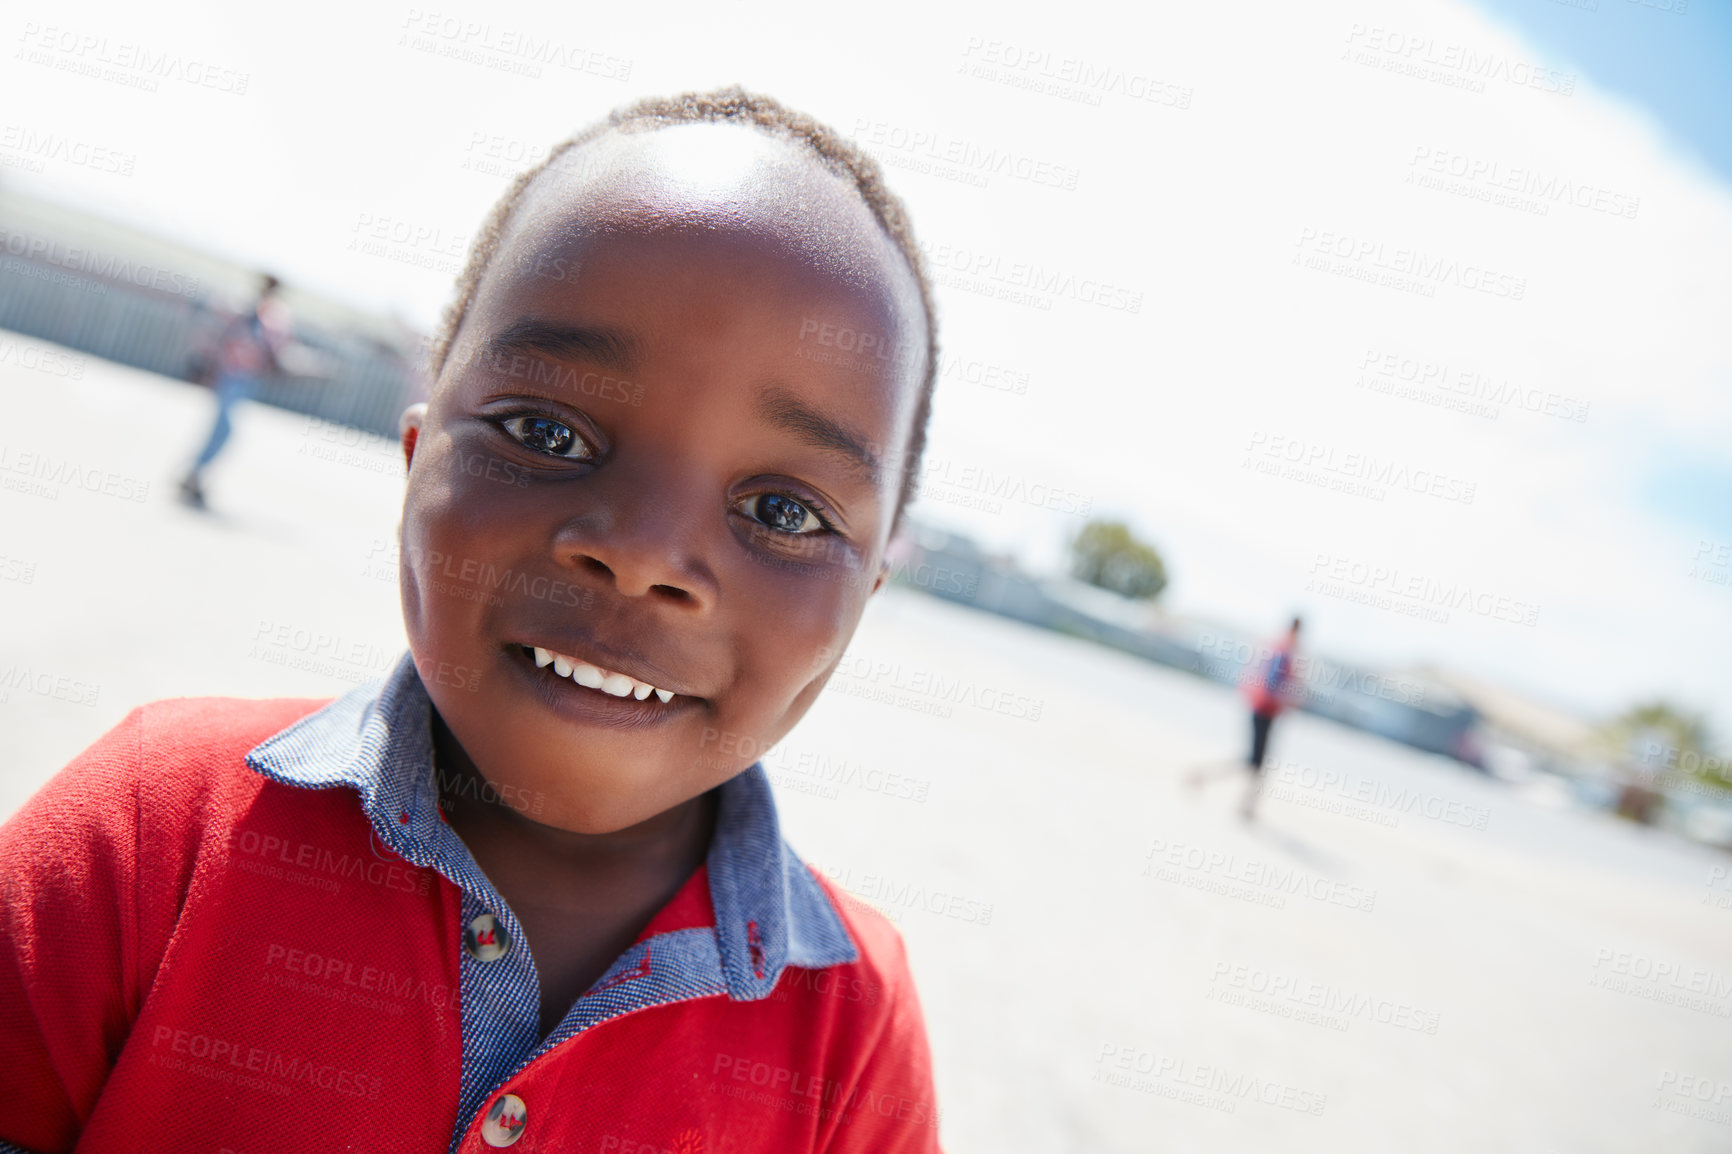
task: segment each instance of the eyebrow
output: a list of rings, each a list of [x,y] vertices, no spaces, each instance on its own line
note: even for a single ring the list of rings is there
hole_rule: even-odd
[[[778,386],[767,386],[758,392],[758,414],[772,424],[793,432],[810,445],[842,454],[854,462],[876,481],[880,471],[880,463],[868,440],[851,427],[812,408],[788,391]]]
[[[526,318],[513,323],[489,339],[483,349],[483,357],[492,360],[530,353],[539,353],[562,359],[584,359],[606,369],[625,371],[631,368],[635,355],[634,341],[620,331],[602,327],[590,327]]]

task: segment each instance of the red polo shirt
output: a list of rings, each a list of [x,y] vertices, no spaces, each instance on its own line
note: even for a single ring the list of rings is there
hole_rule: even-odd
[[[309,701],[180,700],[140,708],[47,784],[0,832],[0,1150],[283,1152],[489,1150],[710,1154],[723,1151],[937,1151],[937,1115],[922,1017],[897,931],[802,864],[780,837],[767,780],[757,766],[723,786],[709,859],[550,1036],[538,1037],[535,972],[515,917],[437,813],[425,693],[406,660],[382,689],[360,690],[327,707]]]

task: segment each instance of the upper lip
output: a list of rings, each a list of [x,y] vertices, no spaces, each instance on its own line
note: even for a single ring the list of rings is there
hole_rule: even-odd
[[[589,636],[566,633],[538,634],[534,639],[517,642],[531,648],[540,647],[569,658],[576,658],[593,665],[676,694],[694,697],[700,696],[680,688],[681,680],[668,672],[664,667],[635,653],[610,646]]]

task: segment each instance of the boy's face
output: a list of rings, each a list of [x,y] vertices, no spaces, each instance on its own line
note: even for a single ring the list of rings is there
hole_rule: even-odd
[[[543,178],[526,193],[471,304],[426,412],[407,418],[412,456],[402,532],[402,596],[411,649],[436,709],[481,773],[535,821],[588,834],[624,829],[699,795],[745,768],[807,712],[837,662],[881,573],[928,336],[913,275],[851,188],[793,147],[737,125],[691,125],[632,135],[611,134],[581,151],[589,179]],[[537,663],[536,648],[634,680],[593,688]],[[675,695],[637,697],[642,682]]]

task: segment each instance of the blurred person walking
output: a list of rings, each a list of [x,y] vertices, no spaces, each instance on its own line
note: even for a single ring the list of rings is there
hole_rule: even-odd
[[[231,436],[233,411],[241,402],[253,396],[263,375],[281,371],[279,356],[290,343],[290,319],[287,309],[278,296],[280,282],[268,273],[261,278],[259,293],[251,309],[232,318],[223,328],[206,355],[200,379],[215,390],[217,412],[207,440],[178,488],[182,502],[199,510],[207,507],[202,473],[224,448]]]
[[[1265,656],[1252,674],[1241,678],[1240,687],[1251,708],[1251,746],[1243,767],[1249,774],[1247,790],[1241,805],[1241,815],[1247,821],[1253,820],[1262,784],[1262,773],[1275,718],[1291,703],[1296,683],[1296,647],[1303,620],[1295,615],[1286,633],[1271,643]],[[1193,788],[1199,787],[1210,774],[1207,769],[1199,769],[1187,777],[1187,784]],[[1236,763],[1229,763],[1221,769],[1234,770],[1242,768]]]
[[[1247,766],[1250,771],[1250,779],[1242,807],[1242,815],[1248,821],[1253,819],[1262,781],[1262,772],[1274,720],[1287,705],[1295,682],[1295,664],[1297,640],[1302,626],[1301,618],[1294,616],[1286,634],[1277,640],[1255,676],[1241,686],[1251,706],[1252,741]]]

